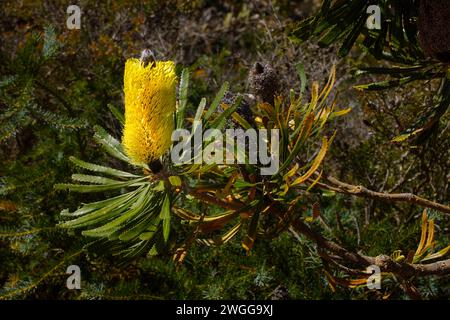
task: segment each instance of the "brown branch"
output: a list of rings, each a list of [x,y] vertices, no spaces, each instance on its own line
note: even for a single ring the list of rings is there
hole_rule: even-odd
[[[378,266],[387,272],[391,272],[395,274],[401,275],[403,277],[408,277],[420,275],[445,275],[450,274],[450,259],[428,264],[419,264],[401,263],[394,260],[390,257],[386,255],[380,255],[376,257],[364,257],[373,264]]]
[[[331,252],[342,258],[348,262],[360,265],[369,265],[374,264],[363,256],[357,253],[351,252],[336,243],[325,238],[320,234],[315,232],[301,220],[297,219],[292,223],[292,227],[298,232],[302,234],[312,241],[316,243],[316,245],[323,249],[326,249]]]
[[[359,270],[357,269],[353,269],[343,265],[336,260],[341,260],[341,258],[337,256],[333,256],[329,255],[326,251],[322,250],[318,250],[318,252],[319,256],[323,258],[326,261],[331,263],[346,273],[346,274],[356,276],[366,276],[368,275],[366,271]]]
[[[322,183],[317,183],[318,186],[324,188],[337,192],[356,196],[389,202],[406,202],[416,204],[421,206],[439,211],[444,213],[450,215],[450,207],[439,203],[437,203],[410,193],[387,193],[372,191],[361,185],[357,186],[342,182],[332,176],[328,176],[324,178],[333,185],[332,186]]]
[[[439,261],[431,264],[418,264],[412,265],[416,272],[425,275],[446,275],[450,274],[450,259],[446,259],[448,260]]]
[[[405,262],[401,263],[394,260],[390,257],[386,255],[381,255],[374,257],[367,256],[352,252],[342,247],[336,243],[325,238],[321,235],[315,232],[308,226],[300,220],[295,220],[292,225],[294,230],[304,235],[311,240],[316,243],[317,246],[323,249],[326,249],[347,261],[349,263],[355,264],[361,267],[366,267],[370,265],[378,265],[383,272],[393,273],[405,278],[414,276],[437,275],[446,275],[450,274],[450,259],[428,264],[410,264]]]

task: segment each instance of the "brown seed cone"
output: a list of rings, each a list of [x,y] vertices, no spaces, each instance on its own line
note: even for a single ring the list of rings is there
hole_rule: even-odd
[[[264,65],[258,62],[257,62],[250,71],[248,79],[251,93],[254,94],[257,99],[266,103],[273,104],[275,95],[279,92],[280,88],[279,79],[277,74],[275,70],[270,66],[268,64]]]
[[[450,62],[450,0],[420,0],[419,23],[418,22],[419,31],[419,39],[422,49],[429,55],[434,58],[446,63]]]

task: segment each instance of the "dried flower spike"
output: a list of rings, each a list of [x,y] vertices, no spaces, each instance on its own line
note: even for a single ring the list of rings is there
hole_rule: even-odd
[[[125,104],[125,122],[122,143],[127,154],[133,162],[137,164],[154,162],[160,158],[171,145],[171,135],[174,128],[173,116],[176,106],[176,82],[175,65],[173,61],[154,61],[148,60],[142,61],[138,59],[127,59],[125,67],[124,82]],[[144,49],[143,55],[147,56]]]

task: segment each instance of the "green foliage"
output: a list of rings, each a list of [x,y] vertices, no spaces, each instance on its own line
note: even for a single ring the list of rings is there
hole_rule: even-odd
[[[186,165],[173,165],[173,169],[166,168],[162,176],[142,174],[136,174],[85,162],[72,157],[71,161],[82,168],[118,177],[116,179],[84,174],[72,174],[72,180],[88,184],[57,184],[54,188],[83,193],[111,191],[121,192],[118,196],[95,202],[85,204],[73,213],[63,209],[62,215],[76,218],[61,224],[64,228],[84,228],[83,235],[87,236],[127,242],[128,250],[113,253],[131,257],[147,252],[158,252],[157,248],[161,238],[160,231],[165,242],[169,239],[172,208],[176,197],[180,206],[181,218],[191,222],[206,230],[212,226],[219,230],[239,214],[246,213],[253,216],[249,224],[247,238],[243,244],[244,248],[250,251],[256,236],[260,210],[264,209],[263,199],[264,189],[263,181],[245,181],[245,176],[254,175],[258,170],[258,166],[248,163],[250,149],[236,151],[244,154],[246,161],[245,168],[234,165],[228,167],[214,163],[207,165],[193,163]],[[267,182],[273,186],[268,194],[276,195],[280,204],[293,200],[293,192],[288,193],[290,187],[299,186],[305,183],[321,163],[326,152],[328,141],[324,137],[321,149],[308,171],[292,182],[288,182],[294,175],[300,172],[298,165],[291,167],[292,161],[308,148],[308,141],[318,135],[331,113],[331,109],[325,107],[325,102],[333,84],[334,68],[328,82],[320,95],[318,85],[313,85],[316,91],[310,103],[304,104],[292,94],[292,99],[289,105],[283,105],[281,99],[276,103],[274,108],[269,105],[260,105],[260,116],[269,119],[269,123],[264,128],[280,127],[282,132],[280,143],[281,164],[280,171]],[[219,215],[205,215],[201,218],[186,211],[181,203],[189,201],[185,196],[189,196],[199,188],[208,188],[218,194],[224,192],[220,197],[232,196],[250,204],[234,212],[225,212]],[[225,82],[206,111],[206,99],[202,99],[196,112],[191,135],[188,140],[192,140],[201,123],[203,129],[202,136],[207,129],[222,129],[226,121],[235,111],[242,99],[236,99],[235,103],[220,114],[216,111],[230,85]],[[133,166],[131,162],[123,152],[121,143],[100,127],[96,127],[94,138],[112,156]],[[184,113],[188,79],[187,71],[183,71],[180,86],[180,103],[181,107],[176,116],[180,123],[188,122],[180,120]],[[245,222],[244,219],[223,236],[221,241],[226,242],[233,237]],[[172,196],[175,192],[172,187],[188,190],[185,195]],[[251,193],[261,194],[256,198],[246,198]],[[211,141],[206,140],[203,147],[207,146]],[[146,171],[149,167],[145,166],[139,169]],[[163,176],[169,176],[176,179],[169,180]]]
[[[41,75],[45,65],[48,65],[57,53],[59,49],[60,45],[56,38],[55,31],[53,27],[47,27],[44,32],[43,36],[38,33],[31,34],[15,58],[11,60],[6,56],[1,57],[6,62],[2,65],[2,69],[5,75],[1,81],[0,90],[0,97],[2,102],[2,115],[0,119],[0,142],[15,135],[19,131],[27,127],[41,123],[59,129],[70,129],[75,130],[86,126],[86,122],[78,118],[73,118],[67,115],[73,111],[69,104],[55,91],[45,84],[44,79]],[[48,106],[36,101],[35,97],[40,93],[34,91],[49,91],[66,109],[64,113],[60,114],[60,109],[57,113]],[[35,49],[42,45],[42,50]]]

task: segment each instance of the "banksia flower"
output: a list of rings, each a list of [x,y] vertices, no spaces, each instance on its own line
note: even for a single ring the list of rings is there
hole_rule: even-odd
[[[174,128],[173,113],[176,107],[176,83],[175,64],[171,61],[148,61],[148,50],[144,50],[141,60],[137,59],[130,59],[126,60],[124,79],[125,109],[125,122],[122,143],[127,154],[134,163],[155,163],[171,145],[171,135]]]

